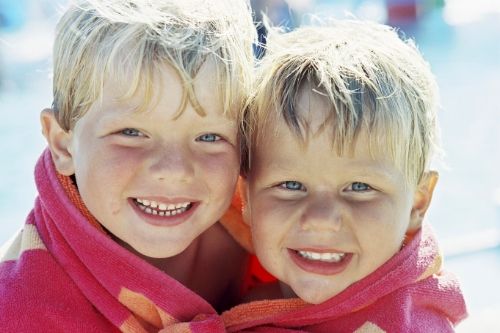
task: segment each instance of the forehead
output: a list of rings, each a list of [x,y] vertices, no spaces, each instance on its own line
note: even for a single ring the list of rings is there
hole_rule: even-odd
[[[320,136],[326,146],[338,155],[352,155],[359,140],[366,146],[366,153],[375,158],[378,154],[384,158],[392,156],[391,161],[396,162],[390,151],[389,145],[394,139],[394,131],[389,131],[388,120],[384,118],[372,121],[372,113],[382,113],[372,109],[372,105],[361,105],[357,107],[344,105],[342,101],[333,101],[334,96],[327,96],[316,84],[306,81],[300,85],[291,107],[282,108],[268,103],[269,110],[260,113],[270,115],[259,118],[254,139],[256,144],[269,140],[269,136],[274,137],[279,136],[277,132],[287,130],[287,135],[306,146],[308,142]],[[287,119],[291,118],[295,118],[298,128]]]
[[[328,99],[312,86],[309,82],[305,82],[300,88],[298,92],[295,112],[300,124],[307,135],[315,135],[323,131],[325,127],[325,123],[333,117],[333,108]]]
[[[350,151],[343,154],[338,153],[332,143],[332,138],[328,132],[324,131],[311,135],[306,140],[302,140],[282,121],[277,122],[269,122],[266,126],[274,129],[273,136],[268,135],[265,141],[256,146],[251,157],[250,176],[255,177],[278,174],[296,177],[308,177],[318,179],[340,179],[348,175],[365,179],[376,176],[380,179],[390,180],[396,182],[404,182],[404,177],[402,173],[388,154],[381,151],[373,152],[370,146],[370,141],[365,131],[361,131],[354,142]]]
[[[159,64],[155,67],[141,72],[139,77],[131,71],[123,76],[110,74],[106,76],[102,89],[101,98],[93,104],[105,108],[113,108],[113,106],[121,106],[131,112],[145,112],[156,108],[160,108],[172,114],[179,114],[189,107],[193,107],[193,99],[200,105],[205,114],[223,114],[221,91],[214,80],[217,74],[217,68],[215,62],[209,59],[201,67],[193,79],[188,82],[180,76],[176,69],[167,63]],[[188,85],[192,88],[193,96],[189,96]]]
[[[389,160],[388,155],[373,149],[369,134],[365,130],[361,130],[354,140],[348,143],[349,147],[343,153],[339,153],[336,148],[334,141],[334,137],[329,129],[325,130],[324,122],[326,115],[322,115],[318,117],[312,115],[314,127],[309,128],[304,137],[297,134],[282,118],[268,121],[261,130],[265,131],[265,135],[261,136],[259,142],[254,145],[252,154],[256,156],[273,158],[273,156],[282,156],[303,154],[305,159],[307,154],[351,158],[361,157],[370,160]]]
[[[300,133],[285,121],[284,111],[277,108],[269,112],[275,116],[268,117],[265,122],[261,122],[257,130],[258,134],[255,138],[252,155],[259,156],[284,156],[288,155],[312,153],[337,157],[355,159],[372,162],[380,161],[386,164],[396,165],[396,162],[389,150],[385,148],[385,142],[391,138],[379,128],[373,127],[369,128],[361,119],[358,125],[353,125],[352,131],[353,135],[343,137],[344,141],[340,143],[339,136],[344,126],[351,126],[344,121],[339,121],[334,105],[325,95],[311,84],[306,82],[299,89],[295,101],[294,114],[300,126]]]
[[[332,134],[334,114],[334,109],[327,97],[317,90],[308,82],[304,82],[299,88],[293,101],[291,107],[281,107],[271,103],[266,105],[267,110],[261,109],[256,128],[254,128],[255,133],[254,140],[256,145],[261,145],[263,141],[274,140],[286,136],[305,143],[319,135],[325,132],[330,133],[329,143],[328,147],[334,147],[334,137]],[[298,123],[298,129],[293,123]]]

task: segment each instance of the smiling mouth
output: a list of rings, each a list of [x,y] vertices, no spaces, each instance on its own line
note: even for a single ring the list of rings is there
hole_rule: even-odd
[[[183,213],[189,210],[193,207],[193,202],[186,202],[174,204],[170,204],[160,203],[155,201],[136,198],[132,199],[139,209],[145,213],[156,216],[175,216]]]
[[[337,263],[341,261],[346,255],[347,254],[343,253],[331,252],[332,253],[326,252],[322,253],[309,251],[295,250],[294,250],[297,254],[303,258],[307,259],[307,260],[324,262],[331,263]]]
[[[353,257],[353,253],[333,251],[316,251],[309,249],[290,249],[289,247],[288,252],[294,264],[306,272],[329,276],[339,274],[345,270]]]

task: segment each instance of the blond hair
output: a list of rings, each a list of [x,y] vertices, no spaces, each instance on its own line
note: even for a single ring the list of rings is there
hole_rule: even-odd
[[[189,100],[200,115],[204,113],[194,94],[192,82],[202,64],[209,59],[215,60],[218,76],[213,78],[215,86],[220,87],[225,112],[232,116],[237,116],[250,88],[253,60],[252,43],[255,39],[255,32],[248,4],[245,0],[218,0],[207,2],[200,0],[85,0],[81,0],[71,5],[61,18],[57,26],[54,48],[53,108],[59,123],[66,131],[72,129],[76,122],[102,94],[104,80],[111,79],[117,82],[126,82],[131,85],[122,98],[129,98],[142,89],[145,108],[152,101],[154,76],[160,66],[166,64],[173,67],[183,83],[183,101],[180,112]]]
[[[266,55],[260,64],[255,83],[254,93],[249,103],[244,129],[250,155],[265,134],[261,130],[268,121],[285,121],[288,127],[302,140],[306,138],[307,123],[297,110],[298,97],[301,90],[310,87],[309,93],[318,94],[326,99],[331,108],[331,113],[324,125],[324,129],[331,130],[333,147],[340,156],[351,148],[361,130],[367,131],[372,154],[382,151],[389,153],[395,163],[405,175],[409,184],[417,185],[428,165],[432,149],[437,147],[437,134],[436,111],[438,106],[437,85],[428,65],[410,40],[402,40],[394,29],[377,23],[354,20],[339,20],[313,27],[303,27],[289,33],[281,33],[276,29],[271,29],[267,41]],[[251,159],[243,165],[245,173],[251,168]]]

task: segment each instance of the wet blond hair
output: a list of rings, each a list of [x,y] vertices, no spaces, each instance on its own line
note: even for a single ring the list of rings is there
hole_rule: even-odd
[[[401,39],[393,28],[372,22],[353,20],[333,20],[320,26],[300,28],[290,33],[281,33],[276,29],[271,29],[267,41],[266,55],[260,64],[256,77],[254,92],[250,100],[243,129],[246,138],[249,156],[243,165],[244,174],[251,169],[251,153],[270,136],[261,131],[269,121],[285,121],[290,130],[302,140],[307,138],[308,123],[297,107],[300,94],[306,88],[308,93],[317,94],[326,100],[331,107],[331,112],[323,125],[323,130],[331,131],[333,148],[339,156],[348,153],[361,130],[368,134],[370,151],[374,157],[379,152],[387,152],[406,177],[408,185],[417,185],[429,163],[431,151],[437,147],[437,134],[436,111],[438,104],[437,84],[428,64],[422,57],[412,41]]]
[[[69,131],[95,101],[101,98],[104,82],[108,79],[129,84],[122,99],[130,98],[139,91],[144,92],[144,109],[152,102],[154,76],[162,65],[168,64],[176,71],[184,86],[182,104],[179,111],[183,110],[186,103],[190,102],[198,113],[203,115],[204,111],[195,97],[192,82],[203,63],[210,59],[216,63],[217,76],[213,78],[213,84],[220,88],[224,109],[230,116],[238,116],[250,88],[253,58],[252,43],[255,39],[255,32],[247,0],[216,0],[208,2],[201,0],[80,0],[73,3],[65,12],[57,25],[53,56],[54,60],[53,69],[53,109],[62,128]]]

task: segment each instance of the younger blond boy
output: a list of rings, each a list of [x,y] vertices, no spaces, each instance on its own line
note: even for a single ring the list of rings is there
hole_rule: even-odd
[[[280,281],[256,289],[248,296],[249,300],[266,300],[245,304],[225,314],[229,333],[259,326],[259,332],[273,332],[280,328],[312,332],[449,332],[466,315],[465,304],[456,279],[441,269],[441,257],[429,225],[422,224],[437,180],[437,173],[429,169],[430,159],[437,145],[436,110],[438,106],[436,82],[429,68],[411,41],[402,41],[393,29],[383,25],[346,19],[320,27],[304,27],[287,34],[270,33],[265,59],[260,65],[255,90],[246,121],[249,151],[245,172],[246,217],[251,226],[255,251],[262,265]]]
[[[252,47],[255,31],[246,1],[176,1],[172,0],[140,1],[87,0],[72,4],[58,23],[54,51],[54,106],[41,113],[41,124],[49,146],[38,161],[35,174],[39,195],[22,231],[3,250],[0,258],[0,327],[7,332],[33,331],[54,332],[150,332],[165,329],[169,331],[225,331],[216,311],[226,308],[237,295],[245,253],[218,222],[230,205],[240,170],[240,152],[238,132],[239,115],[249,87],[253,60]]]

